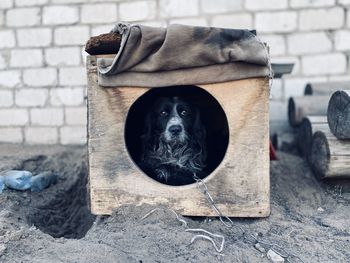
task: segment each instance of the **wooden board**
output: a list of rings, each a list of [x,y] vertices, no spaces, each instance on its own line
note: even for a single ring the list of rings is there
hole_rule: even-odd
[[[181,186],[168,186],[155,181],[146,175],[138,168],[130,157],[126,148],[124,137],[124,127],[129,108],[139,97],[151,88],[132,87],[104,88],[98,85],[98,80],[95,57],[88,57],[88,135],[90,200],[92,213],[100,215],[111,214],[113,208],[126,204],[161,204],[172,208],[184,215],[201,216],[217,216],[208,204],[204,196],[197,188],[196,184]],[[243,80],[198,86],[206,90],[218,100],[225,112],[229,123],[229,144],[225,157],[221,163],[209,176],[204,179],[213,198],[221,211],[226,215],[232,217],[264,217],[270,214],[269,195],[269,152],[268,101],[269,95],[268,80],[263,77]]]

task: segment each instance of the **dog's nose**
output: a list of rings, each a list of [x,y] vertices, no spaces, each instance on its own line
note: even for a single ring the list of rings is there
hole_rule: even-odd
[[[172,135],[176,135],[180,134],[181,130],[182,132],[182,127],[179,125],[173,125],[169,127],[169,131]]]

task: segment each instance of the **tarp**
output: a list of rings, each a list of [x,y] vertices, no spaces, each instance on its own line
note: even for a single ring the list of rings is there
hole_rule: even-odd
[[[99,85],[109,87],[126,86],[159,87],[177,85],[184,85],[207,84],[256,77],[265,77],[270,76],[269,54],[266,47],[254,34],[247,30],[189,26],[173,24],[166,28],[161,28],[120,23],[112,30],[122,34],[120,48],[115,58],[98,58]]]

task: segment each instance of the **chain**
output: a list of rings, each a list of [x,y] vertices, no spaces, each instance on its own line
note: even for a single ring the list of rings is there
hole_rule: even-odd
[[[207,186],[204,181],[197,176],[195,172],[193,176],[193,177],[197,184],[198,189],[204,194],[208,202],[219,217],[220,221],[227,227],[233,227],[234,225],[231,219],[227,216],[222,214],[222,213],[218,207],[217,206],[208,190]],[[225,222],[224,220],[225,219],[229,222]],[[242,228],[241,230],[244,232]]]

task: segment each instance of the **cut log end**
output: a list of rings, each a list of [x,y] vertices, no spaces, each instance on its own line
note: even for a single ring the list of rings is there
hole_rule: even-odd
[[[312,86],[309,82],[308,84],[306,84],[304,91],[304,95],[312,95],[313,93]]]
[[[312,126],[310,121],[308,118],[304,118],[301,123],[296,135],[296,140],[297,148],[301,156],[306,157],[307,157],[309,150],[311,146],[312,140]]]
[[[327,116],[329,127],[332,133],[339,139],[350,139],[350,90],[345,91],[337,91],[332,95],[328,105]]]
[[[311,167],[313,171],[315,174],[316,178],[320,180],[326,177],[326,175],[329,169],[330,154],[329,145],[326,137],[324,133],[319,131],[314,134],[308,159]]]
[[[298,124],[296,120],[296,110],[295,103],[293,98],[289,98],[288,103],[288,117],[289,123],[292,127],[296,127]]]

